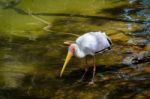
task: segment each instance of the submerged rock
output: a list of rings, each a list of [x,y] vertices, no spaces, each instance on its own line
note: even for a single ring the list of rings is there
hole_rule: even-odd
[[[150,51],[143,51],[138,54],[133,54],[128,56],[123,60],[123,64],[127,65],[131,65],[138,64],[146,62],[150,62]]]
[[[149,40],[142,38],[133,38],[129,40],[128,39],[128,43],[134,45],[141,46],[150,45],[150,40]]]
[[[122,33],[119,33],[111,36],[112,41],[116,42],[120,43],[118,42],[123,42],[123,43],[128,41],[129,39],[129,37]],[[123,39],[122,40],[122,38],[123,38]]]
[[[11,8],[12,8],[21,2],[21,0],[5,0],[5,3],[4,0],[2,1],[4,2],[0,2],[4,9]]]
[[[139,37],[143,36],[141,37],[147,37],[148,36],[149,38],[150,34],[150,24],[149,26],[150,22],[147,22],[147,26],[146,24],[142,29],[138,30],[131,34],[129,35],[136,36],[141,36]]]
[[[150,15],[150,10],[148,9],[144,9],[138,12],[137,13],[138,16],[142,16],[149,17]]]
[[[142,0],[141,2],[143,5],[150,6],[150,1],[148,0]]]
[[[144,47],[145,52],[146,51],[150,51],[150,45],[148,45]]]

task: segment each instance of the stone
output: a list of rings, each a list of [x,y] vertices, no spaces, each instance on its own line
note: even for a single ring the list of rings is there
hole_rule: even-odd
[[[138,64],[146,62],[150,62],[150,51],[143,51],[138,54],[132,54],[123,59],[123,64],[127,65],[131,65]]]

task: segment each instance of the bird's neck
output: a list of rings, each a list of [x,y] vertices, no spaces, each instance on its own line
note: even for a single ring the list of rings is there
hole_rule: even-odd
[[[80,58],[81,58],[85,57],[85,55],[83,51],[81,50],[77,44],[75,44],[76,48],[75,46],[75,55]]]

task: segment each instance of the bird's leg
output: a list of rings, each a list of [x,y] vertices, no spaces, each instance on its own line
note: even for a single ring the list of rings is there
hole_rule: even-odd
[[[87,57],[85,57],[85,64],[83,65],[85,65],[84,69],[85,69],[84,73],[81,78],[80,80],[83,80],[88,70],[87,61]]]
[[[78,79],[78,82],[82,82],[88,70],[87,61],[87,57],[85,57],[84,62],[84,71],[85,69],[84,73],[80,79],[79,81]]]
[[[94,84],[94,79],[96,71],[96,65],[95,54],[93,57],[93,76],[91,80],[92,81],[88,83],[90,84]]]

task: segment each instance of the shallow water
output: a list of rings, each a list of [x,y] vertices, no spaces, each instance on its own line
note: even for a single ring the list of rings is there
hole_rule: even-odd
[[[135,65],[124,65],[122,62],[125,57],[133,53],[139,53],[142,51],[150,51],[150,12],[150,1],[148,0],[92,0],[45,0],[1,0],[0,3],[0,71],[0,99],[25,99],[29,98],[34,99],[102,99],[150,99],[150,66],[149,62]],[[73,57],[66,69],[63,77],[59,79],[59,74],[66,56],[68,46],[64,45],[64,41],[74,41],[77,37],[74,35],[80,35],[91,31],[103,31],[111,38],[113,43],[112,50],[96,56],[97,72],[95,80],[95,86],[88,86],[91,76],[91,67],[83,82],[78,82],[84,70],[80,69],[83,65],[83,60]],[[90,56],[89,59],[88,64],[92,67],[92,61]]]

